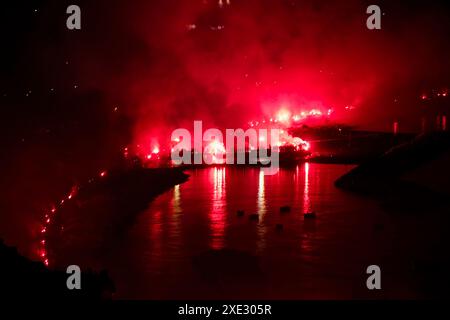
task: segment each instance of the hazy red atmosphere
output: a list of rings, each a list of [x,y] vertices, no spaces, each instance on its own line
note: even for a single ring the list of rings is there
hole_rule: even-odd
[[[109,272],[100,276],[115,283],[118,298],[135,299],[395,299],[449,297],[444,288],[450,281],[443,268],[450,265],[448,229],[450,143],[447,120],[450,110],[450,21],[447,1],[377,1],[381,11],[381,30],[368,30],[366,9],[373,1],[231,0],[170,0],[18,1],[1,4],[0,17],[0,109],[0,139],[2,150],[0,157],[0,238],[28,259],[42,261],[40,272],[62,272],[69,263]],[[274,177],[263,176],[261,154],[256,167],[227,165],[222,162],[197,167],[173,162],[169,152],[174,150],[171,134],[177,128],[193,129],[193,121],[203,121],[203,128],[280,128],[283,132],[279,146],[280,170]],[[366,266],[379,263],[387,273],[385,290],[381,294],[365,291]],[[67,6],[75,4],[81,8],[81,30],[69,30]],[[0,246],[5,261],[14,261],[14,254]],[[231,260],[242,264],[242,270],[233,270]],[[209,144],[212,156],[222,145]]]
[[[333,109],[335,120],[372,129],[390,130],[392,119],[401,117],[408,121],[407,130],[414,130],[417,125],[411,118],[419,109],[419,95],[431,89],[446,89],[449,71],[447,38],[449,30],[446,11],[437,3],[413,2],[407,5],[388,1],[383,7],[383,29],[373,33],[365,27],[366,1],[251,1],[233,1],[220,7],[216,1],[136,1],[128,7],[119,1],[86,2],[83,29],[77,33],[67,34],[63,29],[64,14],[48,19],[52,12],[64,7],[63,3],[45,5],[33,22],[39,26],[32,36],[27,34],[20,47],[39,46],[41,51],[20,51],[21,65],[24,71],[31,67],[34,72],[26,85],[63,85],[71,76],[82,91],[94,90],[132,121],[131,133],[136,141],[147,142],[149,138],[164,135],[166,130],[190,125],[195,118],[219,127],[237,127],[264,116],[270,119],[283,104],[294,110]],[[415,93],[405,92],[406,88],[415,88]]]

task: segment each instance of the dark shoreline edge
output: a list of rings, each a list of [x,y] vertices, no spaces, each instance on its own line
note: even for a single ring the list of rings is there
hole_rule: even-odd
[[[115,290],[114,284],[106,271],[94,272],[90,270],[85,271],[81,271],[82,290],[69,290],[66,285],[68,274],[63,270],[52,270],[48,268],[41,262],[31,260],[19,254],[16,248],[5,245],[0,238],[0,280],[2,287],[0,296],[6,300],[23,301],[37,301],[74,300],[85,300],[89,301],[108,300],[112,298]]]
[[[150,205],[155,198],[179,184],[188,180],[188,176],[181,169],[173,168],[158,168],[152,169],[139,167],[131,169],[112,171],[104,178],[80,188],[76,198],[62,208],[47,231],[48,254],[51,264],[57,268],[66,266],[73,261],[79,261],[81,267],[97,268],[96,259],[101,259],[104,253],[108,251],[115,239],[120,238],[121,233],[125,232],[129,226],[133,224],[137,216]]]
[[[427,134],[421,135],[409,142],[395,147],[380,156],[365,162],[356,167],[335,181],[335,186],[341,189],[360,194],[382,197],[397,196],[405,195],[406,197],[410,198],[420,194],[422,198],[444,196],[438,192],[432,190],[413,181],[406,181],[403,177],[427,165],[440,158],[448,155],[450,151],[450,134],[447,132],[435,132]]]
[[[108,215],[108,221],[104,221],[92,219],[84,222],[93,224],[89,227],[99,226],[102,222],[106,224],[108,228],[98,230],[102,239],[106,242],[120,232],[135,219],[136,215],[144,209],[159,195],[169,190],[174,186],[188,180],[188,175],[180,169],[170,168],[147,169],[143,167],[109,172],[108,177],[95,183],[89,183],[80,188],[77,199],[68,204],[59,212],[54,224],[49,227],[48,240],[52,249],[52,254],[57,254],[58,246],[64,243],[60,230],[62,225],[68,218],[71,223],[70,214],[77,210],[84,210],[84,203],[90,197],[105,193],[114,204],[108,208],[114,208],[113,214]],[[41,262],[31,260],[19,254],[16,248],[7,246],[0,239],[0,281],[2,285],[2,295],[14,300],[34,299],[38,300],[57,299],[103,300],[111,298],[115,290],[113,281],[105,270],[95,271],[91,268],[82,268],[82,276],[83,290],[68,290],[66,286],[67,274],[64,266],[72,264],[67,261],[47,267]],[[95,208],[92,212],[87,209],[87,213],[95,213]],[[87,246],[84,251],[89,252],[90,250]],[[58,254],[67,255],[66,251]],[[77,227],[83,228],[83,224]],[[80,230],[76,228],[72,231]],[[96,248],[101,250],[101,246]]]

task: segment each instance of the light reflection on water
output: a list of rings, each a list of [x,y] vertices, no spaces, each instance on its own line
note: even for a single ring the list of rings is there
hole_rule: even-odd
[[[265,238],[266,232],[265,219],[267,208],[266,209],[265,192],[265,176],[263,171],[260,171],[259,174],[258,186],[257,207],[257,212],[259,216],[258,234],[257,251],[260,255],[264,251],[265,245]]]
[[[211,205],[211,209],[209,213],[210,224],[211,242],[211,248],[217,250],[222,249],[224,245],[224,239],[226,220],[226,206],[227,202],[226,195],[226,168],[216,168],[211,169],[213,191]]]
[[[267,292],[255,290],[253,298],[305,298],[323,297],[340,298],[352,294],[352,283],[356,266],[365,259],[373,244],[365,228],[371,224],[370,215],[376,208],[365,200],[338,190],[334,186],[335,179],[350,170],[353,166],[310,164],[306,163],[290,170],[281,170],[277,175],[265,176],[256,168],[209,168],[188,171],[189,180],[157,198],[146,211],[142,213],[114,253],[108,267],[117,283],[119,290],[119,296],[139,298],[197,298],[214,297],[215,289],[207,286],[203,289],[192,266],[192,258],[208,250],[229,249],[242,251],[259,257],[267,285]],[[310,221],[304,219],[303,214],[310,211],[317,212],[317,219]],[[288,205],[293,209],[287,214],[280,214],[279,207]],[[259,213],[260,221],[252,221],[247,217],[253,213]],[[237,210],[245,210],[245,216],[239,218],[236,214]],[[276,231],[276,224],[284,225],[281,233]],[[318,288],[326,290],[328,286],[332,294],[324,294]],[[340,284],[342,292],[335,288]],[[351,282],[342,284],[343,279]]]

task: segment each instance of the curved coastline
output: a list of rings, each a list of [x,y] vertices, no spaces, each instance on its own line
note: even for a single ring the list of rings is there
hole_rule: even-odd
[[[188,177],[181,169],[167,168],[150,169],[146,168],[135,168],[130,170],[109,172],[97,180],[90,180],[86,185],[78,187],[77,193],[70,197],[70,201],[61,202],[59,207],[55,211],[51,224],[46,227],[45,232],[46,256],[50,260],[50,265],[56,268],[69,265],[71,261],[77,261],[82,266],[96,269],[98,260],[102,258],[102,252],[109,250],[115,239],[134,221],[135,217],[147,207],[154,198],[176,185],[187,181]]]

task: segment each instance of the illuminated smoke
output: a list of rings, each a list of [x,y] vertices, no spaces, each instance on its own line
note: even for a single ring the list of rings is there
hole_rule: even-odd
[[[446,61],[447,43],[430,34],[445,34],[438,22],[431,21],[427,10],[434,10],[429,6],[411,12],[407,19],[395,19],[395,15],[405,13],[395,3],[383,6],[390,14],[383,18],[385,28],[378,33],[369,33],[364,24],[365,2],[356,0],[343,1],[231,1],[221,0],[177,1],[173,0],[155,1],[138,0],[125,7],[102,0],[102,24],[80,44],[85,53],[80,75],[90,74],[83,86],[101,89],[112,102],[110,106],[131,119],[131,146],[141,145],[140,152],[145,158],[157,144],[163,153],[169,142],[169,135],[176,128],[185,127],[194,120],[202,120],[209,126],[219,128],[237,128],[253,121],[302,123],[329,116],[333,121],[357,125],[377,125],[402,108],[410,113],[411,105],[389,105],[379,97],[388,97],[394,90],[436,75],[448,74],[448,67],[441,61]],[[290,111],[290,118],[277,114],[281,107]]]

